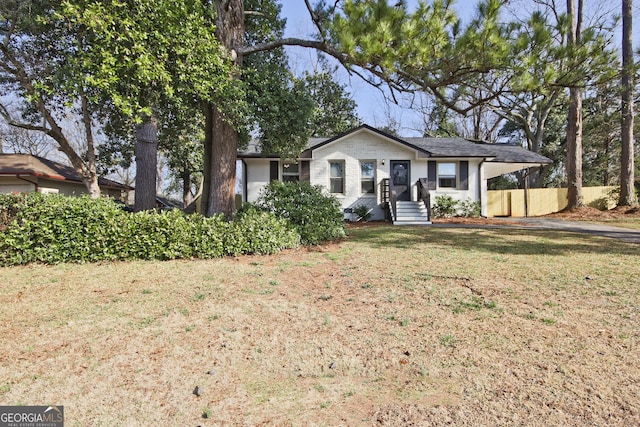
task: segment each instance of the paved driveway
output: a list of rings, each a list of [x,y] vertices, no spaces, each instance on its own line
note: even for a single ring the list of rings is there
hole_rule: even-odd
[[[627,242],[640,244],[640,230],[630,229],[580,221],[572,221],[553,218],[546,218],[532,217],[530,218],[501,218],[500,221],[503,221],[505,226],[526,228],[551,229],[595,235],[616,239]],[[435,226],[440,226],[481,227],[485,227],[489,228],[496,227],[500,227],[503,225],[491,225],[487,226],[456,224],[446,224],[432,224]],[[492,218],[493,221],[498,218]]]

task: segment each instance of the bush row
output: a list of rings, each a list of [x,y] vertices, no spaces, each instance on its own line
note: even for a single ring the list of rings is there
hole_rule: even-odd
[[[221,216],[207,218],[198,214],[186,215],[177,210],[154,212],[127,213],[113,200],[29,193],[0,195],[0,265],[14,265],[31,263],[92,262],[106,260],[208,258],[245,254],[267,254],[300,245],[300,234],[290,221],[259,209],[245,209],[231,221],[227,221]]]
[[[456,216],[469,217],[479,217],[481,214],[481,206],[479,201],[472,201],[469,199],[462,201],[455,200],[451,195],[441,195],[440,196],[436,196],[435,203],[432,207],[432,216],[435,218],[448,218]]]

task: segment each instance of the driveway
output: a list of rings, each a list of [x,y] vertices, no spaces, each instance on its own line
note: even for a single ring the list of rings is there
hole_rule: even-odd
[[[627,242],[640,244],[640,230],[630,229],[580,221],[574,221],[552,218],[532,217],[528,218],[492,218],[492,225],[468,224],[442,223],[436,223],[431,226],[450,227],[461,227],[476,228],[480,227],[493,228],[497,228],[505,226],[524,228],[531,228],[551,230],[558,230],[588,234],[616,239]],[[501,222],[504,224],[497,224]]]

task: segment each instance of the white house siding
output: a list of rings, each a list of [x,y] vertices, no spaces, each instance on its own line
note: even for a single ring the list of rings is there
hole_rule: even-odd
[[[435,203],[436,196],[447,195],[451,196],[454,200],[463,201],[470,200],[474,202],[481,200],[481,192],[480,185],[481,181],[480,172],[481,159],[462,159],[464,160],[468,160],[468,190],[462,190],[450,188],[438,188],[430,192],[432,207]],[[458,163],[458,183],[459,181],[459,159],[447,159],[440,158],[436,159],[430,159],[439,162],[452,163],[450,162]]]
[[[344,178],[344,194],[334,194],[344,209],[353,208],[359,205],[365,205],[371,208],[372,220],[382,220],[386,216],[381,205],[382,201],[381,186],[382,180],[389,177],[390,169],[390,160],[411,160],[410,179],[412,183],[412,200],[416,199],[417,190],[416,181],[420,178],[427,178],[427,159],[416,159],[416,151],[394,141],[371,133],[367,131],[361,131],[330,143],[313,151],[313,160],[310,166],[310,180],[313,185],[322,185],[329,189],[329,161],[344,161],[345,165]],[[360,161],[366,160],[375,161],[376,169],[375,174],[376,190],[375,194],[361,194],[361,182]],[[346,218],[351,219],[347,213]]]
[[[329,161],[343,161],[345,166],[344,171],[344,193],[334,194],[341,204],[343,209],[354,208],[359,205],[365,205],[371,208],[372,220],[382,220],[386,217],[382,204],[382,181],[390,175],[390,161],[395,160],[410,160],[411,200],[417,200],[417,181],[421,178],[427,178],[428,161],[445,162],[455,162],[459,164],[460,158],[434,158],[420,157],[417,151],[391,139],[363,130],[334,141],[313,150],[313,158],[310,164],[310,182],[314,185],[321,185],[329,190]],[[483,159],[462,158],[468,162],[468,191],[450,188],[438,188],[430,191],[432,206],[439,195],[449,195],[456,200],[463,201],[467,200],[476,201],[481,200],[481,185],[480,167]],[[270,159],[260,158],[245,158],[247,187],[246,201],[255,202],[262,188],[270,182]],[[361,194],[361,180],[360,161],[375,161],[375,194]],[[347,213],[344,218],[356,220],[356,216]],[[282,171],[279,166],[279,176]]]
[[[0,193],[28,192],[35,191],[36,185],[14,177],[8,176],[0,176]]]
[[[270,163],[268,159],[264,159],[245,159],[246,167],[246,180],[247,184],[246,199],[247,202],[255,202],[260,194],[261,189],[268,184],[270,180]]]

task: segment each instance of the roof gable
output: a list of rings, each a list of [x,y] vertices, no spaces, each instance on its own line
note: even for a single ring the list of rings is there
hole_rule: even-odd
[[[327,145],[341,141],[358,133],[365,132],[369,132],[377,135],[387,140],[404,146],[420,152],[427,156],[430,154],[422,148],[409,142],[405,139],[392,135],[375,128],[368,125],[364,124],[350,130],[334,137],[320,141],[316,141],[310,140],[310,144],[308,145],[306,150],[302,152],[301,158],[311,158],[311,152]]]

